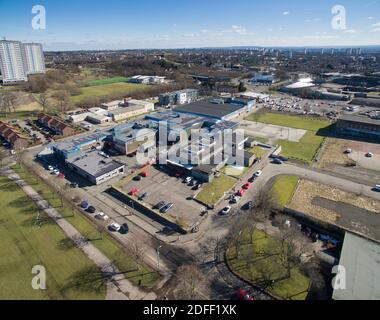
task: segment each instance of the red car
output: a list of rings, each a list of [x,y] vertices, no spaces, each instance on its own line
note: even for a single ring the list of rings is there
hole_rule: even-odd
[[[135,188],[133,188],[130,192],[129,194],[132,196],[136,196],[139,192],[139,189]]]
[[[143,172],[139,174],[141,175],[140,176],[144,177],[144,178],[148,177],[149,173],[148,175],[148,172]]]
[[[251,188],[252,187],[252,183],[248,183],[250,182],[246,183],[243,187],[243,189],[247,190]]]
[[[254,299],[246,290],[242,289],[240,289],[238,293],[238,296],[239,300],[244,301],[254,301]]]
[[[237,194],[239,195],[237,196],[243,197],[246,192],[246,190],[245,189],[241,189]]]

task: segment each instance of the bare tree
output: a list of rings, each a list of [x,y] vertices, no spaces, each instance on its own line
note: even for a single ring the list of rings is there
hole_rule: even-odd
[[[48,108],[48,103],[49,99],[48,95],[44,93],[40,94],[37,98],[37,101],[41,106],[43,110],[43,112],[46,112],[47,106]]]
[[[144,260],[144,256],[146,251],[145,246],[144,246],[139,243],[134,242],[128,246],[128,250],[132,255],[135,261],[137,269],[140,271]]]
[[[210,288],[209,281],[207,278],[197,266],[193,265],[183,265],[177,269],[175,276],[177,285],[176,289],[174,291],[176,298],[180,300],[205,300],[209,299],[210,295]]]

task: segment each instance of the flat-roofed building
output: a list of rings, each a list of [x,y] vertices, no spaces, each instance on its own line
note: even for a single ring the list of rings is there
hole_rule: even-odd
[[[336,124],[336,129],[340,132],[344,134],[350,134],[348,135],[358,136],[366,138],[371,138],[380,139],[380,119],[371,118],[367,116],[353,115],[344,115],[340,118],[339,118]]]
[[[66,161],[67,166],[74,172],[80,175],[92,183],[98,185],[115,177],[119,175],[124,173],[125,165],[111,159],[103,153],[96,151],[92,151],[72,160]]]
[[[339,265],[344,268],[344,273],[337,274],[345,279],[345,288],[339,289],[335,287],[333,294],[333,300],[380,300],[380,243],[363,238],[350,232],[346,232],[340,259]]]
[[[134,117],[154,111],[154,103],[148,101],[140,100],[129,100],[125,102],[125,106],[113,110],[109,112],[109,114],[115,122],[121,121]]]

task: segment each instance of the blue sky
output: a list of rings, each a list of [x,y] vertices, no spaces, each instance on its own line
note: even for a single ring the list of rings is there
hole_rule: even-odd
[[[0,0],[0,36],[16,40],[42,42],[46,50],[109,49],[152,48],[168,48],[259,45],[264,46],[291,46],[380,45],[380,0],[319,0],[315,1],[285,0],[125,0],[16,0]],[[33,16],[32,7],[38,3],[46,7],[47,30],[33,30],[31,22]],[[332,7],[338,4],[346,8],[346,22],[347,26],[345,30],[335,30],[331,27]]]

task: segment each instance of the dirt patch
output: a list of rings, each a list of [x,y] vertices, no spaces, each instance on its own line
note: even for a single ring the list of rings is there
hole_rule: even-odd
[[[349,157],[343,152],[349,148],[349,142],[351,141],[336,139],[330,138],[326,139],[325,148],[322,156],[317,166],[321,168],[326,168],[332,165],[347,165],[350,161]]]
[[[332,207],[322,207],[317,205],[312,201],[317,197],[337,202],[341,202],[347,204],[369,211],[375,214],[380,214],[380,201],[375,200],[370,198],[343,191],[332,187],[307,180],[301,180],[291,201],[288,207],[295,210],[307,213],[316,218],[331,223],[336,223],[341,216],[340,212],[334,211]]]

